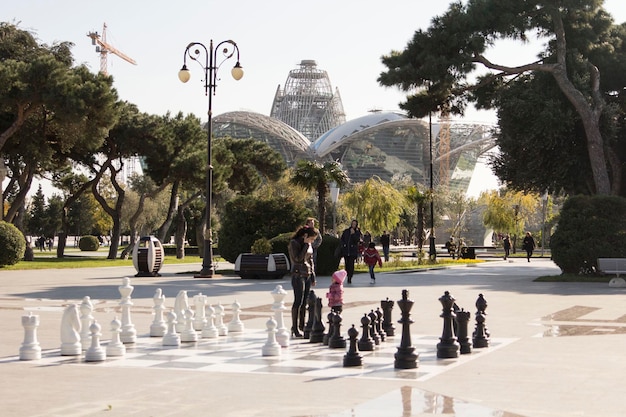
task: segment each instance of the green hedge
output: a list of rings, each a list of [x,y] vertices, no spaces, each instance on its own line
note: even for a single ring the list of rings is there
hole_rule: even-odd
[[[97,237],[90,235],[85,235],[87,236],[82,236],[79,240],[79,249],[82,251],[96,251],[99,249],[100,245],[98,240]]]
[[[0,266],[14,265],[24,257],[26,246],[26,241],[24,235],[19,230],[19,229],[12,224],[4,221],[0,221]]]
[[[557,229],[551,238],[551,248],[552,258],[564,273],[578,273],[585,263],[597,267],[597,259],[608,257],[626,257],[626,198],[614,196],[575,196],[570,198],[565,202],[561,211]]]
[[[340,244],[340,240],[333,236],[324,234],[322,243],[318,249],[317,258],[317,267],[316,274],[319,276],[326,276],[330,275],[337,270],[340,262],[340,258],[335,258],[334,254],[336,249]],[[272,253],[284,253],[288,258],[288,244],[294,232],[281,234],[270,240],[272,244]]]

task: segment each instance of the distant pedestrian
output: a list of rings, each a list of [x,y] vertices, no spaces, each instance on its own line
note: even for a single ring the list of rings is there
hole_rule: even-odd
[[[505,252],[504,259],[506,261],[510,254],[511,245],[510,238],[509,234],[506,234],[503,239],[503,247]]]
[[[377,263],[382,268],[382,260],[378,251],[375,247],[375,243],[371,241],[368,247],[363,254],[364,263],[368,266],[371,280],[370,283],[375,284],[376,279],[374,269]]]
[[[449,240],[445,243],[445,247],[449,254],[452,258],[454,261],[457,248],[457,246],[455,242],[454,243],[454,238],[452,235]]]
[[[380,241],[382,246],[384,258],[385,258],[385,262],[389,262],[390,246],[390,234],[385,230],[382,235],[381,234]]]
[[[355,262],[360,254],[359,247],[362,243],[362,234],[358,226],[358,220],[352,220],[350,227],[344,230],[341,236],[342,253],[344,258],[345,267],[347,274],[348,284],[351,283],[354,272],[354,268]]]
[[[536,245],[535,241],[530,231],[527,231],[525,236],[523,240],[523,244],[522,246],[523,250],[525,250],[527,254],[527,261],[530,262],[530,258],[531,258]]]

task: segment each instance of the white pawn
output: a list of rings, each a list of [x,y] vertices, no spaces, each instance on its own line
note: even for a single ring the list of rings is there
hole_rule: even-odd
[[[61,345],[60,352],[62,356],[76,356],[81,355],[82,351],[81,337],[80,333],[81,327],[81,323],[79,317],[78,308],[78,304],[72,304],[65,308],[62,318],[60,331],[61,333]]]
[[[185,313],[185,328],[181,334],[181,342],[195,342],[198,340],[198,336],[193,326],[193,318],[194,314],[192,310],[188,309]]]
[[[202,330],[201,335],[202,338],[216,338],[219,336],[219,332],[215,324],[215,309],[208,303],[205,309],[206,320],[207,320],[206,324]]]
[[[175,313],[177,317],[176,330],[177,333],[181,333],[184,330],[185,326],[184,316],[187,309],[189,308],[187,292],[186,290],[180,290],[175,299],[174,309],[174,313]]]
[[[22,325],[25,331],[23,343],[19,351],[19,359],[24,361],[29,360],[36,360],[41,359],[41,348],[37,338],[37,328],[40,323],[38,315],[33,315],[30,311],[28,316],[22,316]]]
[[[239,333],[244,331],[244,323],[240,320],[241,306],[236,300],[232,305],[233,315],[231,320],[228,325],[228,332]]]
[[[121,299],[120,303],[122,312],[122,317],[121,322],[122,324],[120,337],[122,342],[128,344],[136,343],[136,337],[137,333],[134,325],[131,320],[131,308],[133,304],[131,300],[131,295],[134,289],[134,288],[130,283],[130,278],[126,277],[123,280],[123,285],[117,288],[121,295]]]
[[[266,323],[267,329],[267,340],[265,344],[262,348],[262,356],[280,356],[281,352],[281,346],[276,340],[275,336],[277,323],[271,316]]]
[[[157,288],[153,297],[154,307],[154,318],[153,322],[150,327],[150,337],[163,337],[167,329],[167,326],[164,320],[163,314],[164,310],[165,297],[162,293],[161,288]]]
[[[100,342],[101,331],[101,327],[95,320],[89,327],[90,332],[91,336],[91,345],[87,350],[85,356],[85,362],[95,362],[104,361],[106,358],[106,354],[105,350],[101,347]]]
[[[224,336],[228,335],[228,327],[224,324],[223,320],[224,314],[224,308],[221,304],[219,302],[215,308],[215,324],[218,330],[219,336]]]
[[[207,297],[201,293],[199,293],[193,297],[195,309],[193,326],[195,330],[200,331],[203,329],[207,321],[205,313],[205,307],[207,303]]]
[[[163,336],[162,345],[165,346],[180,346],[181,342],[179,334],[175,331],[176,319],[176,315],[172,310],[166,314],[167,320],[167,333]]]
[[[274,300],[272,307],[277,325],[276,335],[276,339],[281,346],[282,347],[288,347],[290,343],[290,333],[284,324],[284,312],[287,308],[285,306],[284,299],[288,293],[283,289],[282,285],[277,285],[271,294]]]
[[[93,305],[91,301],[89,296],[85,296],[82,301],[80,305],[80,321],[81,325],[80,329],[80,338],[82,350],[86,350],[90,346],[91,337],[89,327],[92,323],[94,319],[92,313],[93,309]]]
[[[124,356],[126,353],[126,348],[120,339],[121,327],[121,323],[116,317],[110,322],[111,330],[111,340],[108,344],[106,350],[106,356]]]

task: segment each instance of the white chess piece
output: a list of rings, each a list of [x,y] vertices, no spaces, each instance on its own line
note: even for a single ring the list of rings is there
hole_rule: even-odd
[[[154,307],[154,319],[150,327],[150,337],[162,337],[166,333],[167,327],[163,315],[164,309],[165,297],[162,293],[161,288],[157,288],[153,297]]]
[[[163,336],[162,345],[165,346],[180,346],[181,342],[179,334],[175,331],[176,319],[176,315],[173,311],[169,311],[166,316],[167,320],[167,333]]]
[[[287,308],[285,306],[284,299],[288,293],[283,289],[282,285],[277,285],[271,294],[274,300],[272,305],[272,309],[274,312],[274,318],[277,324],[276,335],[276,339],[281,346],[282,347],[288,347],[290,343],[290,333],[284,324],[284,312]]]
[[[201,335],[202,338],[216,338],[219,336],[219,332],[215,324],[215,309],[209,304],[207,304],[205,310],[206,321],[207,320],[206,324],[202,330]]]
[[[196,342],[198,339],[198,335],[193,327],[193,321],[194,313],[191,309],[187,309],[185,313],[185,329],[181,333],[180,337],[182,342]]]
[[[41,348],[37,338],[37,328],[40,323],[38,315],[33,315],[29,312],[28,316],[22,316],[22,325],[24,328],[24,339],[19,351],[19,359],[24,361],[41,359]]]
[[[185,312],[189,307],[187,291],[185,290],[180,290],[176,297],[174,307],[174,312],[177,317],[177,321],[175,329],[177,333],[181,333],[185,327],[185,322],[184,320]]]
[[[81,329],[81,323],[79,317],[78,308],[78,304],[71,304],[65,308],[62,318],[60,331],[61,335],[61,345],[60,352],[62,356],[76,356],[81,355],[82,351],[81,337],[80,333]]]
[[[89,327],[90,332],[91,336],[91,345],[87,350],[85,354],[85,362],[93,362],[104,361],[106,358],[106,354],[105,350],[101,347],[100,342],[101,331],[101,327],[95,320]]]
[[[126,355],[126,348],[120,339],[121,328],[123,323],[116,318],[115,316],[111,322],[111,340],[107,346],[106,353],[107,356],[122,356]]]
[[[266,323],[267,329],[267,340],[262,349],[262,356],[280,356],[281,352],[281,346],[276,340],[275,336],[277,323],[271,316]]]
[[[193,326],[195,330],[200,331],[203,329],[207,322],[205,311],[205,307],[207,303],[207,297],[201,293],[199,293],[193,297],[194,305],[195,306]]]
[[[130,283],[130,278],[126,277],[123,280],[123,284],[118,289],[121,295],[121,299],[120,303],[122,312],[122,319],[121,321],[122,325],[120,337],[122,342],[126,344],[135,343],[137,333],[134,325],[131,320],[131,308],[133,304],[131,300],[131,295],[134,289],[134,288]]]
[[[231,320],[228,325],[228,331],[234,333],[239,333],[244,331],[244,323],[240,320],[241,306],[236,300],[232,305],[233,315]]]
[[[224,324],[223,320],[224,314],[224,308],[221,304],[219,302],[215,308],[215,324],[218,330],[219,336],[224,336],[228,335],[228,327]]]
[[[91,301],[89,296],[85,296],[82,301],[80,305],[80,318],[81,326],[80,330],[81,342],[82,350],[86,350],[90,346],[91,336],[89,331],[89,327],[94,319],[92,313],[93,309],[93,305]]]

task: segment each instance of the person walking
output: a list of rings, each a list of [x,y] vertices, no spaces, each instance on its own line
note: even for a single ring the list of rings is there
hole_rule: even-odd
[[[375,243],[371,241],[368,247],[363,254],[364,263],[368,266],[371,280],[369,284],[375,284],[376,279],[374,269],[377,263],[382,268],[382,260],[378,251],[375,247]]]
[[[358,226],[358,220],[351,220],[351,226],[343,231],[341,238],[342,252],[344,259],[345,267],[347,274],[348,284],[351,284],[354,271],[355,262],[359,254],[359,246],[362,241],[362,234]]]
[[[531,258],[536,245],[535,241],[530,231],[527,231],[525,236],[523,240],[523,243],[522,248],[526,251],[527,255],[527,261],[530,262],[530,258]]]
[[[306,310],[306,296],[312,287],[316,284],[312,257],[313,253],[312,245],[318,234],[314,228],[302,226],[293,235],[289,243],[288,250],[291,263],[292,285],[294,296],[294,300],[291,311],[292,315],[292,320],[291,335],[294,337],[302,337],[301,331],[304,327],[304,318]]]
[[[385,262],[389,262],[390,246],[390,234],[385,230],[381,236],[380,239],[383,251],[383,255],[385,259]]]
[[[504,259],[506,261],[510,254],[511,245],[510,238],[509,234],[506,234],[503,239],[503,247],[505,252]]]
[[[331,280],[331,284],[328,293],[325,295],[328,299],[328,305],[332,311],[338,313],[338,314],[342,313],[343,299],[343,283],[347,275],[346,271],[342,269],[337,271],[332,274]]]

